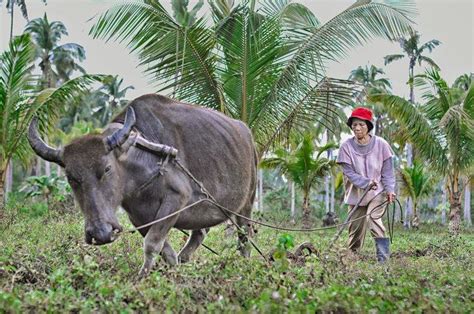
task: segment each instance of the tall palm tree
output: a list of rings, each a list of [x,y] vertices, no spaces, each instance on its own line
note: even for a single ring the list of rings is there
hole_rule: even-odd
[[[398,96],[384,94],[371,96],[371,100],[381,102],[392,116],[396,118],[402,126],[406,128],[409,139],[415,146],[420,157],[429,163],[429,165],[446,178],[446,187],[450,205],[449,228],[452,233],[459,232],[461,207],[460,200],[462,189],[460,174],[468,172],[474,165],[474,83],[466,93],[462,93],[456,88],[450,88],[436,69],[430,69],[423,75],[417,77],[415,81],[416,85],[424,89],[424,104],[418,107]]]
[[[361,96],[371,93],[376,92],[386,92],[391,89],[391,85],[390,81],[386,78],[379,78],[378,75],[384,75],[385,73],[382,69],[372,65],[364,67],[360,66],[352,71],[351,72],[349,79],[357,82],[363,85],[364,87],[363,93],[361,93]],[[365,101],[365,97],[363,98],[358,98],[362,101]]]
[[[91,32],[95,38],[116,39],[126,42],[131,50],[139,55],[142,64],[147,66],[146,72],[160,85],[159,91],[175,91],[175,98],[216,109],[247,124],[254,134],[260,157],[275,141],[288,138],[288,134],[294,131],[301,131],[316,122],[324,123],[330,128],[334,128],[325,121],[324,111],[334,110],[334,104],[345,104],[349,102],[352,92],[345,81],[325,78],[325,66],[329,61],[342,59],[350,49],[366,42],[373,37],[396,38],[408,34],[412,24],[411,18],[415,9],[411,2],[375,1],[358,1],[323,25],[305,5],[286,0],[270,1],[244,0],[237,4],[230,0],[210,1],[213,25],[209,27],[205,18],[196,19],[193,24],[182,25],[169,14],[158,1],[143,0],[115,6],[99,17]]]
[[[67,29],[63,23],[59,21],[54,21],[50,23],[46,14],[41,18],[35,19],[29,22],[25,28],[25,32],[30,33],[36,46],[37,52],[37,56],[40,60],[39,66],[42,72],[43,88],[49,88],[57,86],[69,80],[74,70],[85,74],[85,70],[77,63],[85,60],[85,49],[80,45],[75,43],[59,44],[60,40],[63,35],[68,35]]]
[[[359,83],[363,86],[363,90],[357,94],[356,99],[357,103],[366,103],[368,94],[375,93],[387,92],[391,90],[391,86],[390,81],[386,78],[377,76],[385,74],[383,70],[373,65],[364,67],[360,66],[352,71],[348,79]],[[367,103],[366,105],[372,108],[375,118],[375,134],[381,137],[384,127],[384,112],[382,108],[373,104]]]
[[[31,73],[35,57],[35,48],[27,33],[10,41],[8,49],[0,54],[0,209],[4,204],[4,187],[6,167],[11,159],[15,158],[26,163],[32,151],[29,147],[25,133],[33,116],[38,116],[40,129],[44,131],[50,129],[57,120],[63,106],[76,94],[84,91],[89,84],[103,78],[96,76],[83,76],[66,83],[58,89],[49,89],[39,92],[39,78]]]
[[[419,33],[415,31],[411,31],[409,37],[403,38],[398,39],[404,54],[392,54],[384,57],[384,61],[385,65],[389,64],[397,60],[407,57],[409,61],[409,65],[408,70],[409,78],[408,82],[410,90],[410,94],[409,99],[412,104],[415,104],[414,85],[413,83],[414,79],[414,69],[417,62],[420,67],[422,63],[426,63],[435,69],[439,69],[439,66],[430,58],[424,55],[425,51],[431,52],[436,47],[442,43],[439,40],[433,39],[425,43],[420,45],[419,41],[420,37]],[[412,206],[413,206],[411,198],[408,198],[406,205],[406,215],[405,219],[406,227],[409,227],[410,216],[413,210]],[[410,168],[413,162],[413,153],[411,143],[406,143],[407,163]]]
[[[400,174],[402,181],[402,187],[401,189],[402,195],[409,196],[413,199],[413,214],[412,227],[418,227],[419,222],[418,211],[418,207],[421,200],[432,192],[434,185],[434,177],[430,172],[425,169],[426,167],[424,164],[416,160],[415,160],[412,167],[406,167],[400,169]]]
[[[29,21],[28,12],[26,4],[26,0],[7,0],[6,2],[6,6],[7,10],[10,14],[10,41],[13,37],[14,13],[15,5],[18,6],[23,16],[28,23]],[[48,0],[40,0],[46,5],[47,1]],[[0,0],[0,7],[2,4],[3,0]]]
[[[336,162],[323,156],[328,150],[338,147],[333,143],[329,143],[321,147],[315,147],[314,143],[314,136],[309,133],[306,133],[294,151],[290,151],[283,149],[277,149],[275,152],[276,157],[269,157],[262,160],[260,166],[264,168],[277,168],[283,174],[289,177],[303,192],[303,223],[307,226],[309,225],[311,212],[310,205],[310,193],[316,184],[322,184],[318,181],[329,173],[332,168],[336,166]]]
[[[435,69],[439,69],[439,66],[430,58],[424,55],[424,53],[426,50],[431,53],[433,49],[441,44],[440,40],[433,39],[421,45],[419,44],[420,34],[415,31],[411,31],[409,38],[400,38],[399,42],[404,54],[394,54],[388,55],[384,57],[384,61],[385,65],[389,64],[397,60],[407,57],[409,60],[409,79],[408,83],[410,88],[410,102],[414,104],[415,103],[414,88],[413,82],[414,78],[414,69],[417,62],[420,67],[422,63],[426,63]]]
[[[473,181],[474,173],[474,166],[465,174],[465,178],[464,201],[464,219],[468,226],[472,225],[471,212],[471,188],[473,185],[474,179]],[[458,77],[453,84],[453,87],[460,89],[462,91],[467,92],[474,83],[474,72],[469,74],[464,74]]]
[[[98,92],[98,97],[102,99],[98,103],[99,105],[92,109],[98,118],[101,127],[109,122],[113,114],[117,113],[119,109],[128,102],[125,98],[127,91],[135,88],[130,85],[122,88],[123,78],[119,78],[117,75],[108,77],[100,88]]]

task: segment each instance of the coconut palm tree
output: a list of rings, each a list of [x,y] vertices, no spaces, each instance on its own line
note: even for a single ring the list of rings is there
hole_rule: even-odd
[[[472,225],[471,212],[471,190],[474,174],[474,167],[468,171],[465,175],[464,203],[464,219],[467,225]],[[467,92],[474,82],[474,72],[469,74],[464,74],[458,77],[454,82],[453,87],[458,88],[463,91]]]
[[[450,205],[449,228],[452,233],[458,233],[460,224],[460,213],[461,207],[460,198],[462,190],[460,175],[469,171],[474,164],[474,84],[470,86],[469,90],[463,94],[458,88],[450,88],[436,69],[428,69],[424,75],[417,76],[415,84],[424,90],[423,98],[425,103],[420,106],[416,106],[400,97],[386,94],[372,96],[370,100],[381,102],[390,114],[399,121],[400,125],[406,128],[409,139],[415,146],[420,157],[427,162],[434,169],[446,178],[446,187]]]
[[[109,76],[104,82],[102,86],[98,91],[98,96],[102,100],[98,102],[99,105],[92,109],[96,116],[98,116],[98,121],[100,122],[100,126],[103,126],[109,122],[113,114],[117,113],[120,108],[128,102],[125,98],[127,91],[135,88],[130,85],[122,88],[123,79],[116,76]]]
[[[18,6],[23,16],[28,23],[29,21],[28,12],[25,0],[7,0],[6,2],[6,6],[7,10],[10,14],[10,41],[13,37],[14,13],[15,5]],[[47,1],[48,0],[40,0],[46,5]],[[0,7],[2,4],[3,0],[0,0]]]
[[[62,131],[69,133],[73,126],[80,121],[88,122],[94,127],[103,127],[110,121],[111,117],[115,114],[129,101],[125,99],[127,91],[135,88],[131,86],[122,87],[123,79],[116,76],[107,76],[103,81],[102,86],[83,95],[78,99],[67,106],[66,112],[61,119],[59,125]],[[60,141],[64,142],[68,141]]]
[[[90,83],[102,80],[101,76],[83,76],[66,83],[58,89],[50,89],[39,91],[39,77],[33,75],[31,71],[34,65],[35,49],[27,33],[10,41],[8,49],[0,54],[0,209],[4,204],[4,185],[6,168],[10,160],[14,158],[26,163],[31,153],[25,134],[33,116],[38,116],[40,129],[45,131],[51,128],[57,120],[63,106],[77,93],[84,92]]]
[[[420,33],[411,30],[409,38],[400,38],[399,42],[404,54],[394,54],[388,55],[384,57],[385,66],[397,60],[407,57],[409,60],[409,79],[408,83],[410,87],[410,102],[414,104],[415,102],[413,79],[414,79],[414,69],[417,62],[420,67],[422,63],[426,63],[435,69],[439,69],[439,66],[430,58],[424,55],[424,53],[426,50],[431,53],[433,49],[441,44],[440,40],[433,39],[419,46]]]
[[[160,86],[158,91],[174,91],[175,98],[216,109],[247,124],[254,134],[260,156],[276,141],[288,138],[287,134],[296,131],[301,131],[316,122],[325,123],[324,111],[334,109],[335,104],[347,104],[351,97],[351,91],[344,81],[325,78],[325,66],[329,61],[342,59],[350,49],[364,43],[373,37],[396,38],[408,34],[412,24],[411,19],[415,10],[411,2],[376,1],[358,1],[323,25],[305,5],[286,0],[272,1],[248,0],[236,4],[231,0],[210,2],[213,25],[209,27],[205,18],[196,19],[194,23],[183,25],[174,19],[158,1],[142,0],[115,6],[99,17],[91,32],[95,38],[116,39],[127,42],[129,48],[138,55],[148,74]],[[326,123],[329,128],[334,127]]]
[[[378,78],[377,76],[386,74],[383,70],[373,65],[367,66],[364,67],[360,66],[352,71],[348,79],[358,82],[364,86],[364,91],[359,95],[363,96],[366,94],[376,92],[386,92],[390,90],[391,86],[390,81],[386,78]],[[363,101],[365,100],[365,96],[364,98],[358,98],[358,100]]]
[[[49,88],[57,86],[69,80],[74,70],[85,74],[85,70],[77,63],[85,60],[85,49],[80,45],[75,43],[59,44],[60,39],[64,35],[68,35],[67,29],[63,23],[59,21],[54,21],[50,23],[46,14],[41,18],[35,19],[29,22],[25,28],[25,32],[30,33],[36,46],[37,56],[40,60],[39,65],[42,72],[43,88]]]
[[[434,183],[434,177],[430,172],[426,170],[426,166],[422,163],[416,160],[415,160],[412,167],[402,167],[400,170],[400,174],[402,186],[401,191],[402,195],[411,197],[413,201],[413,215],[412,226],[416,228],[419,224],[418,209],[420,201],[427,196],[433,191]]]
[[[424,55],[425,51],[431,52],[436,47],[442,43],[438,40],[434,39],[420,45],[419,41],[420,37],[419,33],[415,31],[411,31],[409,37],[404,38],[402,37],[398,40],[403,51],[403,54],[392,54],[384,57],[384,61],[385,65],[389,64],[397,60],[407,57],[409,61],[408,73],[409,77],[408,82],[410,90],[410,97],[409,99],[412,104],[415,104],[414,85],[413,86],[414,74],[414,69],[417,62],[420,67],[423,62],[438,70],[439,66],[430,58]],[[413,206],[411,198],[408,198],[406,203],[405,226],[409,227],[410,216],[413,210],[412,207]],[[411,143],[406,143],[407,161],[408,166],[411,167],[413,160],[413,153]]]
[[[366,103],[366,97],[368,94],[375,93],[387,92],[391,90],[391,86],[390,81],[386,78],[377,76],[385,74],[383,70],[373,65],[369,66],[364,67],[360,66],[352,71],[349,77],[350,80],[360,83],[363,87],[362,91],[357,94],[356,99],[356,103],[365,103],[373,110],[375,118],[375,135],[381,136],[384,128],[385,120],[383,108],[373,105],[375,104]]]
[[[329,143],[321,147],[315,147],[314,143],[314,136],[309,133],[305,134],[295,150],[291,151],[284,149],[277,149],[275,152],[276,157],[269,157],[262,160],[260,166],[264,168],[277,168],[283,174],[290,178],[303,193],[303,222],[307,227],[310,223],[311,210],[310,207],[310,193],[316,184],[321,184],[320,180],[331,171],[332,168],[336,166],[336,162],[323,156],[328,150],[338,147],[333,143]]]

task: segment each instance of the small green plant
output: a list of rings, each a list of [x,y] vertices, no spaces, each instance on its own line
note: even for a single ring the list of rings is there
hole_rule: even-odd
[[[282,272],[286,271],[288,269],[289,263],[287,255],[288,250],[294,247],[294,237],[288,234],[284,234],[279,237],[277,247],[274,251],[272,255],[273,258],[275,262],[274,264],[279,271]]]
[[[48,212],[48,204],[44,202],[35,202],[28,206],[23,206],[19,208],[19,212],[27,215],[32,218],[45,216]]]

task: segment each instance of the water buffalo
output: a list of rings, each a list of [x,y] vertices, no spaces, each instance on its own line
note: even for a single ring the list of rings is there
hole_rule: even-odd
[[[116,216],[116,210],[120,205],[125,209],[133,226],[139,226],[168,215],[204,197],[199,185],[177,166],[172,155],[177,152],[178,159],[221,205],[250,218],[255,195],[257,158],[251,133],[245,124],[212,110],[176,101],[160,95],[144,95],[134,100],[107,127],[102,134],[81,136],[61,149],[52,148],[42,141],[38,133],[36,118],[30,125],[28,136],[29,143],[37,154],[44,159],[58,164],[64,168],[71,187],[85,217],[85,239],[87,243],[99,245],[114,241],[115,233],[123,231]],[[144,239],[144,262],[140,272],[141,276],[148,275],[154,264],[154,255],[159,252],[166,262],[173,265],[179,262],[186,262],[205,238],[205,229],[226,221],[228,217],[214,205],[203,202],[179,214],[140,231]],[[172,227],[181,229],[192,230],[191,236],[177,256],[167,240],[167,234]],[[244,256],[248,256],[250,252],[247,240],[249,229],[249,222],[237,217],[236,221],[248,234],[239,234],[239,249]]]

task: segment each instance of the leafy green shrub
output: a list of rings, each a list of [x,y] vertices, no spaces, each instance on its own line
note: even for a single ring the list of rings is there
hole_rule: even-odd
[[[49,176],[32,176],[27,178],[23,186],[21,187],[19,192],[24,194],[27,198],[35,200],[43,200],[52,209],[64,209],[69,206],[72,206],[73,201],[72,196],[72,190],[65,179],[53,174]]]

